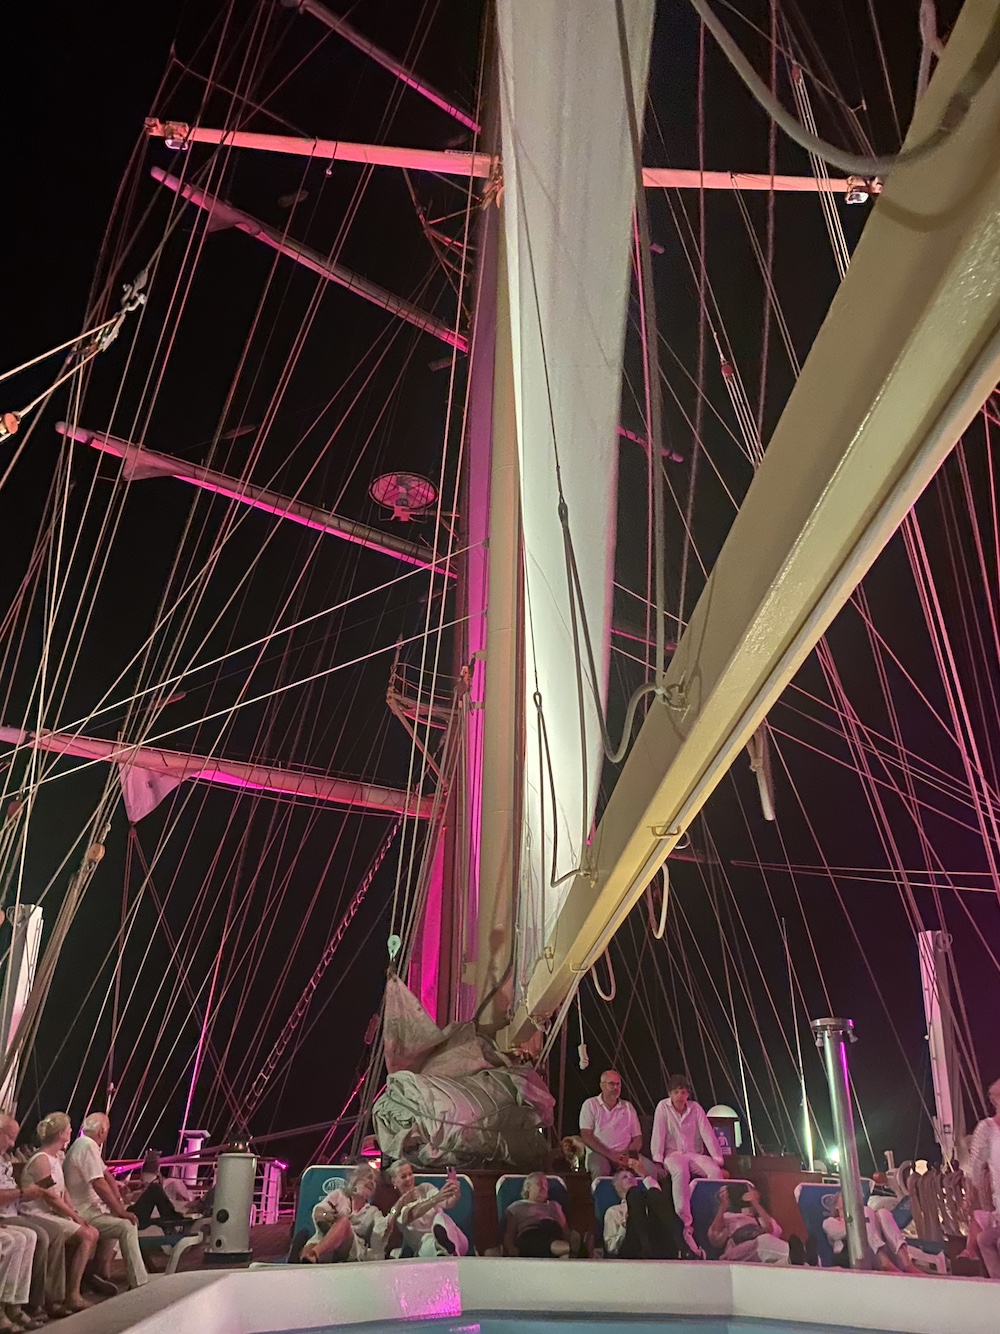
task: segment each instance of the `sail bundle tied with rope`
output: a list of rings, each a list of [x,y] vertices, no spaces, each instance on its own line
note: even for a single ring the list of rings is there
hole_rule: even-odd
[[[553,1124],[554,1098],[533,1068],[513,1065],[469,1022],[439,1028],[398,976],[391,975],[386,988],[384,1032],[387,1086],[373,1107],[373,1121],[381,1149],[393,1158],[405,1158],[428,1169],[447,1163],[466,1168],[500,1165],[529,1169],[541,1164],[546,1150],[545,1129]]]

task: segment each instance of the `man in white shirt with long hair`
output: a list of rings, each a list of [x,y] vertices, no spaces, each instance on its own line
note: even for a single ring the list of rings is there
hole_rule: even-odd
[[[651,1138],[651,1155],[664,1173],[670,1175],[675,1210],[683,1230],[684,1241],[693,1255],[703,1258],[703,1253],[693,1237],[690,1201],[690,1180],[692,1176],[721,1180],[723,1156],[714,1132],[701,1105],[691,1099],[692,1087],[687,1075],[675,1075],[669,1080],[667,1095],[656,1107]]]

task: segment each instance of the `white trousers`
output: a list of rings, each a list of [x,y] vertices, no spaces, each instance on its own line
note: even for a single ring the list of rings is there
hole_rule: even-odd
[[[468,1240],[465,1234],[445,1211],[439,1211],[433,1217],[431,1226],[420,1239],[419,1246],[414,1248],[417,1256],[426,1258],[440,1256],[443,1252],[434,1235],[434,1226],[442,1226],[455,1249],[456,1256],[465,1256],[468,1252]]]
[[[98,1247],[106,1247],[115,1242],[119,1244],[125,1265],[128,1285],[132,1289],[142,1286],[148,1281],[148,1275],[142,1255],[136,1225],[127,1219],[118,1218],[108,1213],[89,1209],[83,1216],[86,1222],[97,1228],[100,1235]]]
[[[980,1210],[975,1210],[975,1218],[981,1229],[977,1242],[979,1252],[983,1260],[989,1279],[1000,1279],[1000,1211],[995,1212]]]
[[[4,1304],[22,1305],[28,1301],[30,1289],[33,1259],[36,1241],[33,1231],[12,1227],[0,1227],[0,1301]]]
[[[771,1234],[766,1233],[754,1239],[731,1247],[724,1252],[721,1258],[730,1263],[758,1263],[787,1266],[789,1262],[789,1246],[786,1241]]]
[[[673,1201],[676,1214],[684,1229],[690,1228],[692,1220],[690,1204],[690,1180],[692,1176],[717,1180],[722,1178],[722,1169],[712,1158],[706,1155],[679,1153],[668,1154],[664,1162],[664,1167],[671,1177]]]

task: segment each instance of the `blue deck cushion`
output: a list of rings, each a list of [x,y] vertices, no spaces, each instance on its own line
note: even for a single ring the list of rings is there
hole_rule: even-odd
[[[305,1228],[311,1236],[313,1232],[312,1209],[333,1190],[345,1188],[347,1178],[357,1165],[312,1165],[303,1172],[300,1182],[293,1233]],[[475,1254],[473,1222],[473,1205],[474,1195],[472,1181],[468,1176],[458,1175],[461,1188],[461,1198],[448,1212],[469,1240],[469,1255]],[[439,1188],[444,1185],[448,1176],[441,1174],[414,1174],[417,1185],[428,1182]]]
[[[799,1211],[809,1237],[814,1242],[820,1267],[832,1267],[834,1263],[834,1255],[832,1246],[823,1229],[823,1220],[829,1216],[829,1211],[824,1205],[823,1201],[837,1194],[839,1189],[837,1184],[806,1182],[796,1187],[796,1192]],[[862,1193],[866,1200],[871,1187],[870,1179],[862,1178]]]
[[[691,1182],[692,1229],[697,1242],[710,1258],[717,1258],[720,1252],[708,1243],[708,1231],[717,1210],[718,1192],[722,1185],[751,1185],[746,1181],[723,1181],[696,1179]],[[608,1208],[620,1202],[611,1177],[599,1177],[592,1182],[593,1203],[596,1223],[596,1239],[598,1245],[603,1245],[604,1216]],[[668,1193],[671,1189],[670,1178],[664,1177],[661,1188]]]
[[[709,1243],[708,1232],[717,1212],[719,1190],[724,1186],[730,1187],[753,1186],[751,1182],[739,1179],[715,1180],[698,1178],[691,1181],[691,1195],[692,1229],[696,1242],[705,1252],[707,1259],[718,1259],[722,1251]],[[664,1179],[663,1188],[669,1190],[670,1182]]]
[[[614,1186],[613,1177],[599,1177],[594,1179],[591,1186],[595,1219],[595,1244],[601,1248],[604,1244],[604,1217],[608,1208],[621,1202]]]
[[[204,1220],[192,1219],[188,1227],[174,1232],[161,1234],[141,1232],[138,1237],[141,1250],[171,1249],[175,1246],[184,1238],[192,1235],[195,1229],[194,1225]],[[153,1219],[153,1226],[157,1225],[157,1220]]]
[[[354,1165],[312,1165],[304,1171],[300,1180],[293,1234],[301,1229],[305,1229],[311,1236],[314,1230],[312,1215],[313,1208],[333,1190],[345,1188],[348,1175],[354,1170]]]
[[[505,1174],[498,1178],[496,1185],[496,1201],[498,1222],[502,1241],[505,1224],[505,1215],[511,1204],[522,1198],[522,1192],[526,1174]],[[562,1178],[556,1175],[548,1175],[549,1198],[562,1206],[564,1213],[568,1212],[569,1202],[568,1191]]]

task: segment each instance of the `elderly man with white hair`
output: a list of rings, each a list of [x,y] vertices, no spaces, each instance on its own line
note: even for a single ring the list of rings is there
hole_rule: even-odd
[[[129,1288],[139,1288],[149,1280],[140,1249],[136,1216],[126,1208],[114,1178],[105,1166],[101,1151],[109,1133],[110,1123],[107,1114],[96,1112],[85,1117],[80,1136],[69,1146],[64,1163],[65,1185],[71,1200],[82,1218],[97,1230],[100,1236],[95,1267],[99,1278],[109,1281],[107,1270],[114,1243],[120,1245]]]

